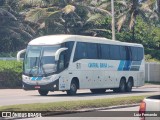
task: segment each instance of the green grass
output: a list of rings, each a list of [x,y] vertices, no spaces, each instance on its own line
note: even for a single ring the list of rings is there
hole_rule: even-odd
[[[151,84],[156,85],[160,85],[160,82],[147,82],[146,80],[145,84]]]
[[[18,105],[4,106],[0,107],[0,111],[73,111],[88,108],[93,108],[106,107],[119,105],[130,104],[140,103],[147,95],[143,96],[131,96],[127,97],[111,98],[100,99],[92,100],[88,100],[70,101],[60,102],[44,103],[40,103],[28,104]]]

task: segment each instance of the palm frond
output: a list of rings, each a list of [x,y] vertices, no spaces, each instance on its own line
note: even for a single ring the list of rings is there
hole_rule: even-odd
[[[127,17],[127,14],[128,13],[124,14],[118,19],[117,26],[118,26],[118,30],[119,32],[121,28]]]
[[[33,9],[28,12],[27,12],[25,20],[28,21],[35,23],[36,23],[41,19],[43,19],[46,14],[47,13],[45,8],[36,8],[34,9]]]
[[[103,9],[105,9],[111,6],[111,1],[109,0],[104,0],[100,2],[99,3],[97,7]]]
[[[20,6],[34,6],[32,7],[41,6],[45,6],[49,3],[45,0],[20,0],[19,3]]]
[[[76,8],[74,8],[76,7],[72,5],[69,5],[65,6],[62,10],[63,13],[68,14],[74,12]]]
[[[17,18],[12,14],[6,10],[1,8],[0,9],[0,15],[3,19],[3,16],[5,20],[6,18],[12,20],[17,20]]]
[[[131,16],[129,25],[130,31],[135,23],[135,19],[136,15],[135,17],[134,13],[135,15],[134,10],[131,15]]]
[[[124,0],[116,0],[116,4],[122,5],[126,7],[128,6],[126,1]]]
[[[111,13],[107,10],[96,7],[83,5],[84,6],[80,5],[76,5],[82,7],[84,8],[82,9],[86,9],[93,13],[99,13],[106,16],[108,15],[111,16]]]
[[[155,4],[156,0],[148,0],[143,3],[142,4],[141,9],[145,10],[147,7],[147,9],[150,8],[151,5]]]
[[[86,23],[91,22],[93,22],[101,20],[105,18],[106,17],[100,14],[93,14],[95,15],[90,15],[92,16],[88,18],[90,19],[87,19]]]

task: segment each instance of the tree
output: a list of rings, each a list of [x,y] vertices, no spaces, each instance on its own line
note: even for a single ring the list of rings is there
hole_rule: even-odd
[[[0,47],[1,48],[0,51],[1,52],[15,51],[23,47],[24,47],[25,43],[26,42],[22,40],[28,40],[32,38],[34,33],[30,26],[29,26],[23,22],[23,16],[22,16],[15,11],[16,7],[15,8],[17,1],[1,0],[0,3],[0,39],[1,37],[0,42],[1,42]],[[11,4],[13,5],[13,4],[15,5],[13,9],[11,5]]]
[[[119,32],[121,28],[125,21],[129,26],[129,29],[132,30],[132,35],[133,37],[132,38],[134,42],[135,30],[135,25],[137,16],[141,16],[145,21],[149,23],[149,18],[154,16],[155,17],[156,15],[150,7],[152,4],[153,6],[153,0],[140,0],[142,1],[136,0],[124,0],[126,1],[122,0],[124,1],[119,1],[121,4],[122,5],[120,15],[119,15],[117,24],[118,28],[118,30]]]
[[[160,0],[157,0],[157,6],[158,12],[160,15]]]
[[[49,0],[37,0],[39,1],[32,0],[32,2],[22,0],[21,3],[23,9],[31,9],[26,13],[26,17],[25,20],[34,23],[38,24],[40,26],[39,28],[42,35],[47,34],[84,34],[96,36],[98,33],[103,32],[109,32],[100,24],[99,23],[104,20],[101,20],[106,18],[106,16],[110,15],[110,11],[109,13],[108,11],[97,7],[98,0],[91,1],[81,0],[82,1],[76,0],[60,0],[62,1],[57,0],[53,1]]]

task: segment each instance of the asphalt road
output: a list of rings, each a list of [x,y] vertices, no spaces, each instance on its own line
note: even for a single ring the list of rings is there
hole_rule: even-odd
[[[59,92],[61,91],[55,92],[51,92],[47,95],[49,96],[40,96],[37,91],[25,91],[21,89],[0,89],[0,106],[9,105],[19,104],[36,103],[41,103],[52,102],[63,101],[80,100],[88,100],[92,99],[107,98],[113,98],[120,97],[131,96],[148,95],[160,94],[160,85],[145,85],[145,86],[137,88],[133,88],[133,92],[129,93],[114,93],[110,90],[107,90],[106,93],[102,94],[93,94],[88,90],[79,90],[77,95],[75,96],[68,96],[67,97],[66,92]]]

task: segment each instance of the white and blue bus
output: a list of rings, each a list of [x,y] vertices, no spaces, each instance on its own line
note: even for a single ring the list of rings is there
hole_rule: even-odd
[[[18,52],[17,57],[18,61],[20,59],[20,55],[25,52],[25,56],[23,64],[23,73],[22,77],[23,87],[24,90],[38,90],[40,95],[47,95],[49,91],[66,91],[68,95],[75,95],[78,89],[90,89],[92,93],[105,93],[106,89],[110,89],[116,92],[130,92],[133,86],[138,87],[144,85],[144,49],[141,44],[129,43],[111,40],[105,38],[84,36],[74,35],[51,35],[37,38],[29,42],[27,49],[22,50]]]

